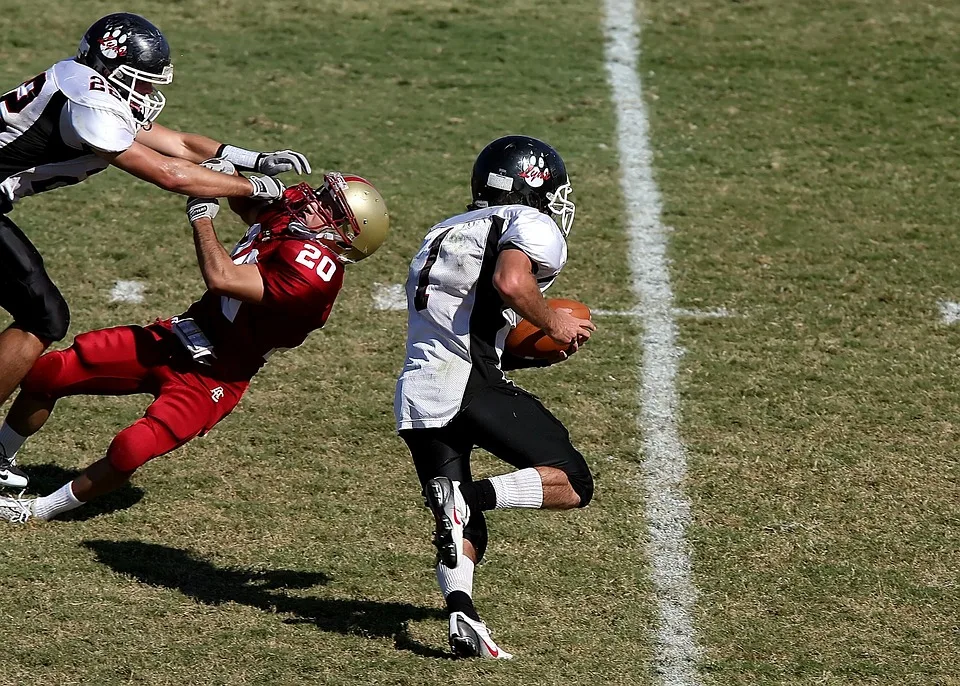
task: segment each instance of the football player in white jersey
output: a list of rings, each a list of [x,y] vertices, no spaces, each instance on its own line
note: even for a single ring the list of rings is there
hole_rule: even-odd
[[[0,97],[0,306],[11,314],[15,322],[0,334],[0,403],[6,400],[45,348],[65,336],[70,321],[67,303],[45,270],[41,255],[8,215],[15,203],[26,196],[77,183],[111,165],[169,191],[197,197],[250,197],[268,200],[280,198],[285,186],[272,175],[287,171],[310,173],[310,165],[302,154],[289,150],[263,154],[224,144],[201,135],[174,131],[154,123],[166,100],[156,87],[172,82],[173,74],[169,45],[157,27],[136,14],[114,13],[97,20],[84,34],[76,57],[59,62]],[[228,176],[202,167],[198,163],[215,155],[227,159],[240,169],[259,172],[266,176]],[[26,476],[0,453],[0,486],[25,487]]]
[[[449,639],[452,650],[461,657],[512,658],[492,640],[472,601],[474,566],[481,560],[488,542],[484,511],[500,508],[568,509],[587,506],[593,495],[593,479],[585,459],[571,444],[566,428],[535,397],[508,381],[503,370],[549,363],[527,363],[504,352],[505,338],[520,316],[539,327],[568,350],[553,361],[564,359],[592,335],[594,323],[548,307],[542,293],[556,279],[567,258],[566,236],[572,225],[575,208],[564,163],[557,152],[544,142],[525,136],[508,136],[491,142],[478,156],[471,177],[473,201],[467,212],[442,221],[430,230],[411,265],[406,286],[408,321],[406,360],[396,387],[395,412],[399,434],[409,446],[426,501],[435,518],[436,574],[449,613]],[[515,467],[517,471],[473,482],[469,454],[478,445]]]

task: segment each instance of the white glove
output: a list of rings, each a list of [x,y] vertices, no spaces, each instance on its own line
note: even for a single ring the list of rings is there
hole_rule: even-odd
[[[225,159],[214,157],[199,163],[202,166],[217,172],[223,173],[229,175],[233,175],[236,173],[236,169],[233,163]]]
[[[294,171],[298,174],[311,174],[311,168],[307,158],[301,153],[291,150],[283,150],[270,153],[261,153],[258,157],[255,166],[255,171],[271,176],[290,171]]]
[[[309,174],[312,170],[307,158],[301,153],[291,150],[261,153],[225,144],[218,152],[218,157],[231,162],[241,169],[251,170],[271,176],[293,170],[299,174]]]
[[[250,197],[259,199],[274,200],[281,197],[285,189],[284,184],[279,180],[269,176],[252,176],[247,178],[251,183],[253,187],[253,191]]]
[[[213,220],[216,216],[219,210],[219,203],[217,199],[207,198],[198,198],[190,197],[186,206],[186,210],[189,221],[193,223],[199,219],[206,218]]]

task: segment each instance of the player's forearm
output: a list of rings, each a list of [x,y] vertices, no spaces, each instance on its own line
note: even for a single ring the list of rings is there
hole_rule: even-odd
[[[154,123],[150,128],[141,130],[137,135],[136,141],[161,154],[197,163],[215,156],[221,146],[219,142],[200,134],[176,131]]]
[[[170,157],[165,160],[162,168],[158,169],[154,178],[145,179],[169,191],[193,197],[251,197],[253,190],[251,182],[243,177],[221,174],[183,159]]]
[[[201,218],[192,222],[194,242],[199,266],[204,281],[208,288],[215,291],[228,281],[228,271],[227,262],[231,266],[235,266],[216,235],[212,221],[207,218]]]
[[[198,262],[207,289],[215,294],[234,298],[246,302],[261,302],[263,295],[263,282],[256,265],[236,265],[217,237],[212,221],[208,218],[204,217],[191,222],[194,232],[194,239]]]
[[[521,317],[541,329],[549,331],[553,324],[556,314],[547,304],[532,273],[522,273],[505,274],[499,273],[495,275],[494,284],[505,304]]]
[[[215,140],[200,134],[188,133],[180,133],[181,154],[176,155],[181,158],[196,163],[214,157],[222,144]]]

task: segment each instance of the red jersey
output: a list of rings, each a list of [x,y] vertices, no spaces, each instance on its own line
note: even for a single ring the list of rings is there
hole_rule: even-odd
[[[256,241],[260,233],[260,224],[254,224],[233,251],[232,256],[236,264],[256,264],[264,282],[264,296],[260,303],[247,303],[225,296],[218,296],[208,291],[181,316],[193,319],[212,344],[217,361],[216,366],[233,377],[251,378],[273,352],[293,348],[301,344],[311,332],[324,326],[343,283],[343,265],[333,251],[313,239],[284,233],[265,241]]]

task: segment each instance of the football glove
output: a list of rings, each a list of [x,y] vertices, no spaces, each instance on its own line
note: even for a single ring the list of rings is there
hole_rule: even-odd
[[[311,168],[307,158],[301,153],[291,150],[283,150],[270,153],[261,153],[257,159],[255,170],[260,173],[272,176],[285,172],[294,171],[298,174],[311,174]]]
[[[219,203],[217,199],[207,198],[196,198],[192,197],[187,200],[186,210],[189,221],[192,223],[202,218],[214,219],[219,211]]]
[[[223,173],[229,175],[233,175],[236,173],[236,169],[233,163],[225,159],[214,157],[199,163],[202,166],[217,172]]]
[[[271,176],[286,172],[293,171],[299,174],[310,174],[312,170],[308,160],[303,154],[289,149],[272,152],[261,153],[229,145],[223,145],[216,156],[231,162],[241,169],[254,171]]]
[[[252,176],[247,178],[251,183],[253,187],[253,191],[250,197],[259,199],[270,200],[274,200],[281,197],[285,189],[284,184],[279,180],[269,176]]]

